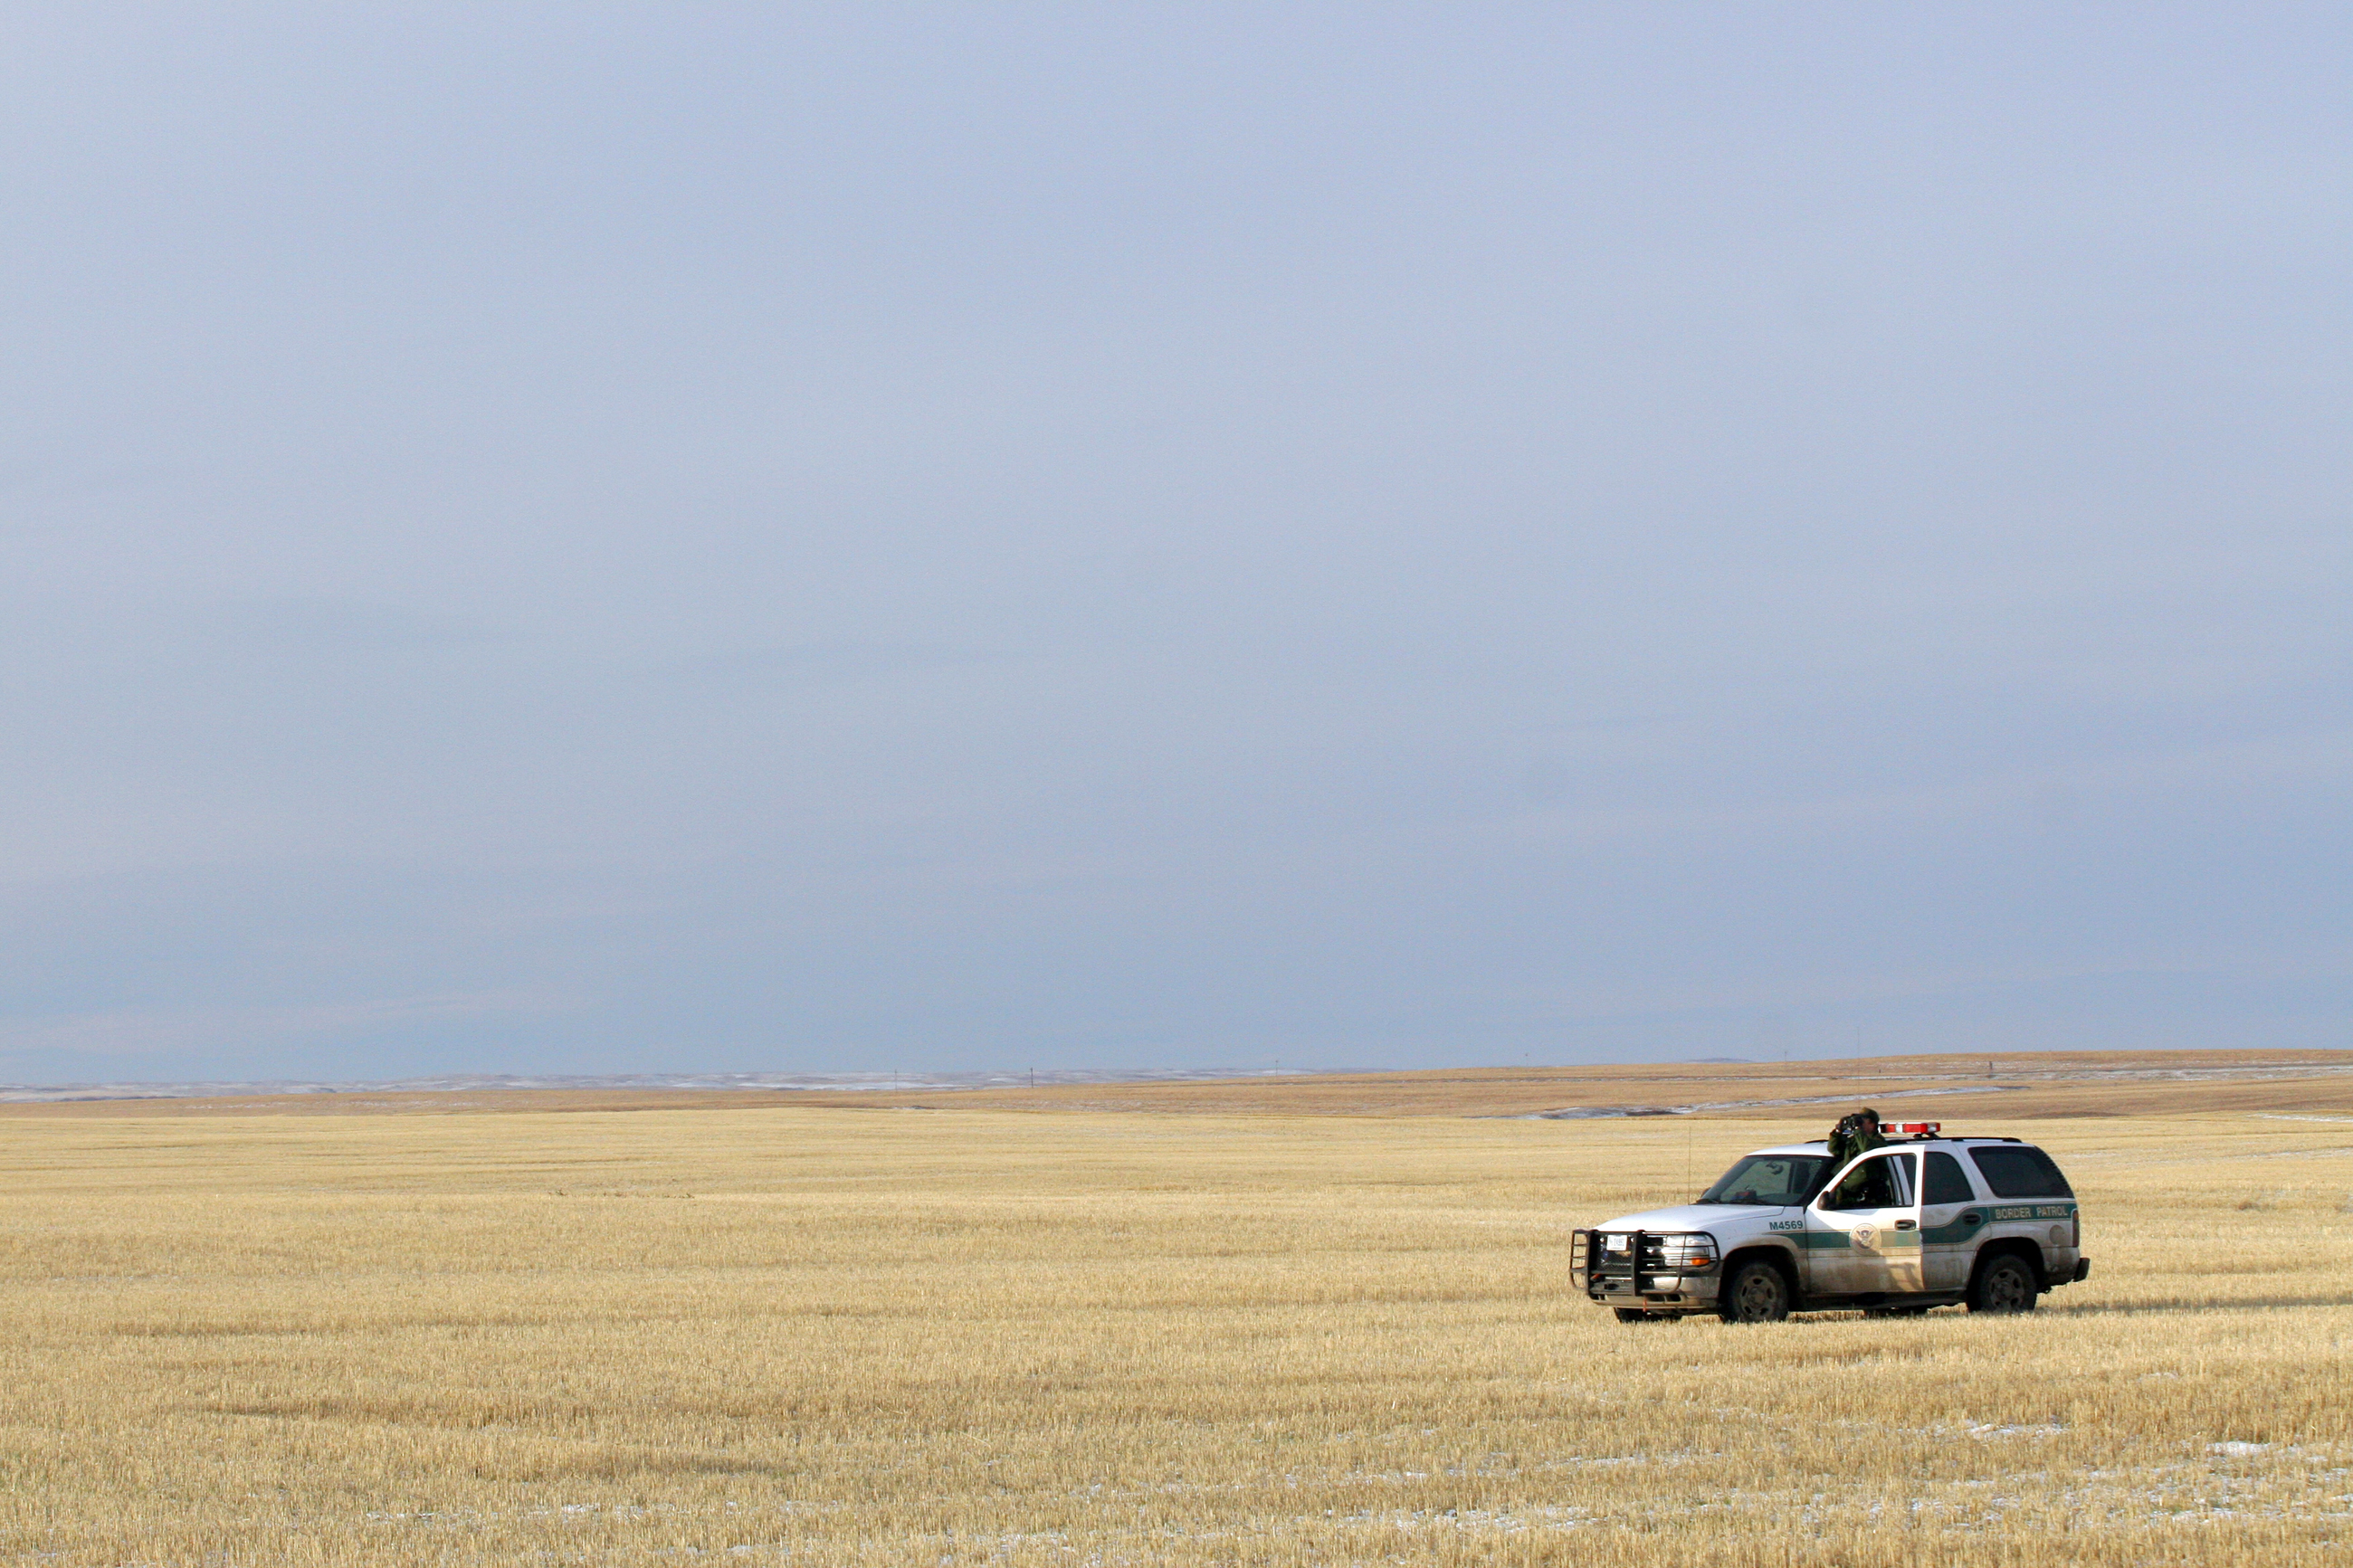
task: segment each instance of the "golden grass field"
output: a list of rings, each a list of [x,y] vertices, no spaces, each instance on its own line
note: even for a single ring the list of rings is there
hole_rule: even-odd
[[[1739,1330],[1708,1321],[1626,1327],[1567,1290],[1567,1227],[1681,1196],[1749,1146],[1821,1132],[1828,1113],[1551,1121],[1413,1116],[867,1109],[708,1096],[650,1109],[333,1116],[181,1104],[17,1108],[0,1125],[0,1560],[44,1563],[2346,1563],[2353,1560],[2353,1120],[2316,1087],[2293,1108],[2052,1116],[2021,1129],[2058,1154],[2083,1195],[2094,1275],[2025,1319],[1824,1317]],[[1957,1104],[1954,1130],[2008,1130]],[[2214,1085],[2182,1079],[2179,1100],[2211,1105]]]

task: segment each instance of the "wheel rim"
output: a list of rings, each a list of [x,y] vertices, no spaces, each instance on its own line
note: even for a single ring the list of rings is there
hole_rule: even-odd
[[[1781,1305],[1782,1292],[1778,1278],[1768,1269],[1758,1268],[1746,1271],[1738,1282],[1736,1297],[1736,1315],[1743,1321],[1756,1321],[1768,1320]]]
[[[1984,1294],[1989,1307],[1997,1311],[2018,1311],[2031,1297],[2031,1287],[2022,1268],[2014,1263],[2004,1262],[1995,1265],[1986,1279]]]

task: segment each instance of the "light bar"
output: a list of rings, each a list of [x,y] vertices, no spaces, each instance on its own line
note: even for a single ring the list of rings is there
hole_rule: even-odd
[[[1880,1127],[1883,1135],[1897,1137],[1934,1137],[1939,1134],[1942,1123],[1934,1121],[1884,1122]]]

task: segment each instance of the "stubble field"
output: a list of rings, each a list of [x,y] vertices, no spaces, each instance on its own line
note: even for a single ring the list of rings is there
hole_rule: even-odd
[[[0,1560],[55,1563],[1593,1562],[1627,1564],[2345,1563],[2353,1522],[2352,1119],[2240,1111],[2035,1121],[2083,1195],[2094,1275],[2026,1317],[1622,1326],[1567,1291],[1567,1228],[1676,1197],[1748,1146],[1819,1132],[1823,1117],[1548,1121],[756,1107],[468,1116],[19,1116],[0,1124]]]

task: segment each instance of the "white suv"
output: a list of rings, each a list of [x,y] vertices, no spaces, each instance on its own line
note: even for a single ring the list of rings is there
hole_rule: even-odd
[[[1936,1122],[1886,1127],[1893,1142],[1836,1167],[1821,1142],[1764,1149],[1744,1157],[1692,1205],[1628,1215],[1572,1234],[1572,1279],[1589,1297],[1628,1321],[1714,1312],[1731,1323],[1778,1321],[1793,1310],[1861,1309],[1874,1315],[1915,1314],[1941,1305],[1966,1303],[1971,1311],[2030,1311],[2044,1290],[2088,1278],[2076,1199],[2067,1181],[2045,1152],[2014,1138],[1944,1138]]]

